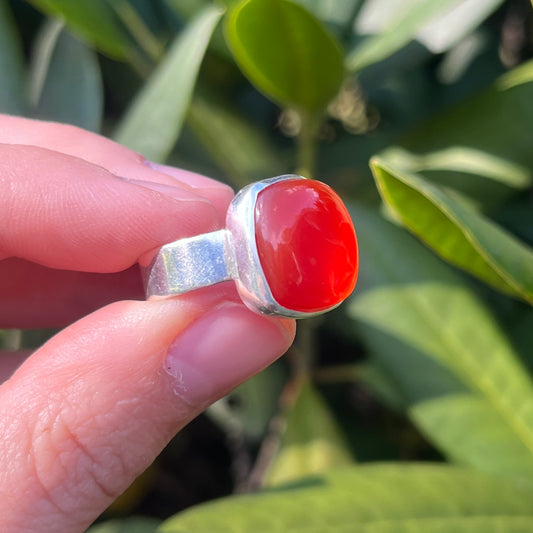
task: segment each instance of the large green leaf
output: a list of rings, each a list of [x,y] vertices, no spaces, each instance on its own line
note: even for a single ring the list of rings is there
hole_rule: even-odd
[[[421,430],[452,460],[460,464],[466,464],[488,473],[503,474],[517,478],[533,480],[533,459],[531,453],[513,434],[503,418],[496,412],[485,398],[473,393],[463,393],[446,395],[439,398],[435,398],[415,404],[409,411],[410,416]]]
[[[460,0],[421,0],[411,3],[407,6],[402,3],[395,16],[390,18],[390,25],[382,30],[382,32],[356,45],[354,49],[347,54],[345,63],[348,69],[354,73],[372,64],[387,58],[402,48],[415,38],[417,34],[423,26],[447,10],[457,5]]]
[[[16,114],[22,114],[26,111],[27,105],[24,92],[25,78],[24,63],[22,51],[15,24],[5,0],[0,0],[0,71],[2,74],[0,77],[0,112]]]
[[[360,334],[372,352],[393,377],[410,403],[414,419],[429,438],[449,456],[490,471],[511,475],[516,474],[518,468],[507,469],[510,465],[507,454],[517,453],[517,459],[524,467],[524,475],[531,470],[533,459],[533,388],[527,373],[520,364],[511,346],[494,318],[460,275],[456,273],[408,233],[388,222],[371,210],[358,207],[354,213],[361,253],[360,278],[355,296],[348,304],[347,313],[356,321]],[[460,442],[449,436],[465,427],[473,412],[472,404],[451,400],[469,394],[479,399],[478,411],[484,410],[485,422],[476,428],[473,423]],[[445,427],[434,421],[436,407],[432,412],[427,402],[447,400],[449,426]],[[494,439],[487,440],[490,423],[494,423]],[[476,457],[475,448],[483,449],[484,459]]]
[[[319,394],[308,381],[303,381],[298,396],[287,417],[285,433],[282,440],[280,449],[268,473],[267,484],[271,486],[298,480],[312,474],[319,474],[333,468],[351,464],[354,460],[330,410]]]
[[[49,14],[60,18],[78,34],[106,53],[114,57],[124,59],[128,58],[131,42],[119,23],[112,6],[112,3],[107,0],[75,1],[69,0],[28,0],[38,8]]]
[[[142,517],[133,517],[123,520],[111,520],[95,525],[89,529],[86,533],[156,533],[160,521],[158,520]]]
[[[235,6],[228,17],[226,29],[227,40],[237,62],[245,74],[257,87],[269,97],[283,105],[296,107],[302,110],[312,112],[321,110],[335,95],[339,89],[344,75],[340,46],[315,17],[299,5],[289,0],[243,0]]]
[[[100,129],[103,106],[103,91],[97,58],[92,50],[64,29],[61,23],[49,19],[40,31],[36,43],[30,71],[30,92],[33,116],[39,118],[72,124],[95,132]]]
[[[395,170],[376,157],[372,162],[371,166],[380,191],[386,203],[406,226],[449,262],[462,268],[478,277],[496,289],[533,303],[533,250],[446,190],[425,180],[420,176]]]
[[[215,6],[209,6],[194,18],[172,45],[163,61],[157,68],[130,107],[115,134],[115,140],[141,153],[146,157],[155,161],[163,161],[171,151],[180,133],[192,95],[200,66],[212,34],[222,14],[221,10]]]
[[[390,464],[351,468],[304,480],[300,484],[264,493],[235,497],[199,506],[176,516],[165,522],[159,529],[160,533],[223,533],[302,532],[427,533],[447,532],[462,533],[530,533],[533,529],[533,489],[516,485],[470,471],[435,465],[411,466]]]

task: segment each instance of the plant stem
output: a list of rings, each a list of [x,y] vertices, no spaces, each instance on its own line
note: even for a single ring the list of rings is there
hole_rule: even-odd
[[[317,150],[317,138],[321,120],[320,115],[306,111],[300,112],[301,126],[297,141],[297,161],[298,173],[303,176],[309,178],[313,178],[315,173]]]
[[[288,417],[300,394],[302,386],[306,379],[304,374],[299,373],[295,373],[291,379],[286,383],[280,397],[278,413],[271,419],[268,432],[261,444],[257,458],[244,487],[243,492],[251,492],[259,490],[265,486],[269,471],[277,456],[281,446],[282,440],[286,430],[287,422]],[[293,346],[288,352],[298,351],[298,348]],[[300,356],[300,361],[304,358]]]

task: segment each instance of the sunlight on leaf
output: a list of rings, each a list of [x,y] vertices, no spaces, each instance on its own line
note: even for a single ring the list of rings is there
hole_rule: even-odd
[[[252,83],[270,98],[286,106],[296,106],[302,110],[311,112],[320,111],[335,95],[339,89],[344,75],[341,50],[339,45],[320,22],[301,6],[289,0],[243,0],[231,11],[227,21],[226,34],[229,45],[239,66]]]
[[[358,206],[353,211],[361,251],[360,278],[356,292],[348,306],[348,314],[355,322],[362,337],[380,363],[388,369],[412,405],[472,391],[484,398],[494,412],[490,416],[506,425],[508,430],[502,438],[517,440],[512,449],[526,448],[533,461],[533,386],[527,372],[521,365],[511,345],[493,316],[462,278],[407,232],[386,221],[372,210]],[[505,467],[508,458],[497,455],[504,450],[493,444],[494,470]],[[465,457],[464,450],[446,449],[449,455]],[[481,441],[487,434],[474,434],[472,427],[471,442]],[[436,444],[444,443],[445,436],[436,434]],[[428,433],[432,423],[428,422],[421,427]],[[458,424],[467,415],[458,413]]]
[[[416,38],[420,42],[434,54],[439,54],[446,51],[463,40],[466,36],[471,35],[474,30],[491,14],[500,7],[504,0],[462,0],[452,9],[436,20],[431,22],[421,29]]]
[[[361,43],[357,44],[354,49],[347,54],[345,62],[348,69],[352,72],[358,71],[372,64],[387,58],[402,48],[416,37],[419,30],[426,24],[457,4],[459,0],[423,0],[417,2],[413,5],[403,6],[395,16],[391,18],[390,25],[382,29],[381,33],[369,37]],[[378,12],[382,14],[383,10]]]
[[[529,167],[502,158],[488,152],[471,147],[463,146],[451,146],[443,149],[421,154],[410,153],[398,147],[392,147],[381,153],[381,157],[395,167],[411,172],[420,172],[427,173],[437,171],[450,172],[480,176],[514,189],[527,189],[532,183],[532,173]]]
[[[297,532],[301,531],[343,533],[362,531],[366,533],[495,533],[503,531],[507,533],[525,533],[533,529],[533,490],[473,472],[444,466],[426,465],[410,465],[384,464],[345,469],[303,480],[298,484],[258,494],[238,496],[198,506],[175,516],[161,525],[159,533],[234,533],[239,532],[270,533],[274,531]]]
[[[374,176],[384,200],[406,227],[422,239],[446,260],[476,276],[498,290],[533,303],[533,251],[513,236],[459,200],[450,193],[414,174],[397,171],[380,159],[374,158],[371,164]]]
[[[460,464],[468,465],[486,473],[502,474],[519,479],[533,481],[533,457],[527,448],[518,440],[505,420],[499,415],[484,397],[472,393],[446,395],[415,404],[408,412],[419,428],[452,460]]]
[[[117,519],[104,522],[91,527],[86,533],[157,533],[160,521],[153,519],[141,517],[127,518],[129,519],[119,520]]]

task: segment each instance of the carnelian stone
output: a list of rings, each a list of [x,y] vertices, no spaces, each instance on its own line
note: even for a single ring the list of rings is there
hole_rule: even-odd
[[[273,183],[258,194],[255,209],[255,235],[259,259],[274,299],[283,307],[300,312],[319,312],[335,306],[349,296],[355,287],[358,270],[358,251],[355,231],[349,213],[339,196],[327,185],[318,181],[303,179],[291,179]]]

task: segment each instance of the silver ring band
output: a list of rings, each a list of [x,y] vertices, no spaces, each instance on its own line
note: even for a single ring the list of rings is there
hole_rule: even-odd
[[[231,237],[227,229],[213,232],[179,240],[162,247],[150,267],[144,270],[144,281],[147,297],[156,296],[179,295],[199,288],[234,279],[236,272],[231,244],[228,242]]]

